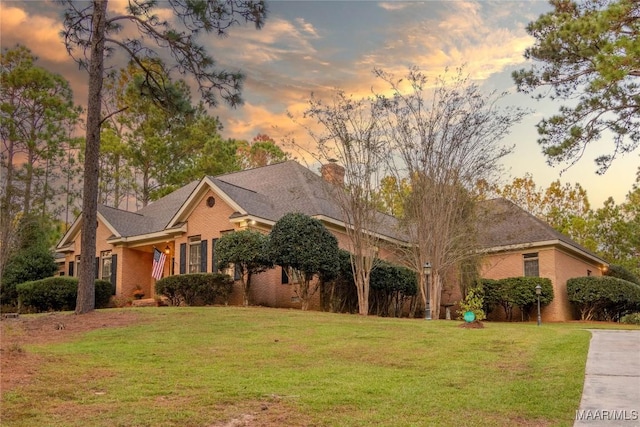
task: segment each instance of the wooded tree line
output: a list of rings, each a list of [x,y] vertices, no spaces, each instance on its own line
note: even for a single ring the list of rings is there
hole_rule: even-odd
[[[167,75],[162,75],[164,88],[173,94],[173,102],[180,108],[172,110],[161,108],[145,95],[141,81],[145,76],[137,65],[130,65],[107,76],[103,88],[106,119],[101,128],[101,147],[99,159],[98,203],[118,208],[136,210],[182,186],[205,175],[215,175],[262,166],[291,158],[268,135],[259,134],[251,141],[224,138],[221,134],[223,128],[218,119],[207,112],[203,104],[195,105],[184,81],[173,82]],[[23,45],[1,52],[0,91],[0,129],[2,140],[2,175],[0,229],[1,250],[0,273],[8,260],[21,246],[19,229],[34,221],[39,222],[46,233],[48,245],[53,245],[80,210],[84,139],[77,137],[78,126],[82,126],[82,108],[74,104],[69,82],[62,77],[39,66],[36,57]],[[159,70],[164,66],[156,61]]]

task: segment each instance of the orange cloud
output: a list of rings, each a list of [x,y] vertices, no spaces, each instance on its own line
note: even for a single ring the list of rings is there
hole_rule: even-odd
[[[43,59],[58,63],[68,61],[69,57],[59,34],[62,29],[62,25],[61,20],[56,20],[43,16],[27,14],[24,10],[16,7],[8,7],[0,5],[0,28],[2,28],[2,42],[3,46],[9,47],[18,43],[23,44],[30,48],[35,55]]]

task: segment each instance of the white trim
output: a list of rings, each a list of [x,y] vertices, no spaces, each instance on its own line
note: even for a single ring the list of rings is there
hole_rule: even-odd
[[[147,245],[151,242],[148,241],[165,241],[169,238],[173,238],[187,232],[187,224],[183,223],[181,226],[146,234],[123,237],[108,238],[106,243],[114,244],[126,244],[127,247],[131,247]]]
[[[234,210],[245,215],[248,213],[243,209],[232,199],[225,193],[206,175],[200,182],[182,205],[176,214],[170,220],[166,227],[170,228],[178,224],[183,216],[188,218],[195,208],[195,204],[205,192],[203,190],[210,190],[217,194],[220,198]]]
[[[59,242],[56,248],[56,252],[70,251],[69,247],[73,242],[70,237],[77,235],[81,230],[81,225],[83,221],[83,217],[81,212],[74,222]],[[97,220],[103,223],[112,234],[117,237],[120,237],[120,233],[112,226],[100,212],[97,212]]]
[[[381,240],[385,240],[398,245],[405,246],[409,245],[409,242],[402,241],[392,237],[380,233],[372,232],[365,230],[365,234],[366,233],[372,236]],[[339,227],[346,230],[347,227],[345,222],[323,215],[313,215],[312,217],[319,220]],[[353,229],[353,226],[350,225],[349,228]]]
[[[554,246],[559,246],[564,248],[581,256],[605,267],[609,265],[606,261],[598,257],[588,253],[577,247],[558,239],[554,240],[550,240],[544,241],[510,245],[492,247],[479,250],[480,253],[488,254],[492,253],[513,251],[527,249]]]
[[[120,233],[110,224],[100,212],[97,212],[97,219],[101,221],[109,230],[112,234],[113,235],[117,237],[120,237]]]

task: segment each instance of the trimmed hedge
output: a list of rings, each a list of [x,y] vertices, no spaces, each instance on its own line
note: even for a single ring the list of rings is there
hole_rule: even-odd
[[[620,265],[611,264],[608,268],[604,273],[605,276],[609,276],[625,280],[636,284],[640,286],[640,278],[624,267]]]
[[[541,285],[540,305],[547,305],[553,300],[554,296],[553,287],[550,279],[538,277],[513,277],[498,280],[482,279],[479,284],[482,291],[487,314],[498,306],[503,308],[507,320],[513,320],[513,307],[519,307],[522,315],[522,320],[527,320],[532,310],[537,304],[537,296],[535,289],[537,285]]]
[[[218,273],[198,273],[194,274],[189,274],[169,276],[156,282],[156,293],[167,297],[171,305],[177,306],[182,305],[192,306],[197,305],[210,305],[215,303],[216,299],[220,300],[226,305],[231,294],[234,281],[229,275]]]
[[[20,307],[23,307],[30,311],[40,312],[74,310],[76,304],[78,285],[78,278],[58,276],[24,283],[17,285],[16,288]],[[110,299],[113,294],[113,286],[109,281],[99,280],[95,280],[95,308],[104,308],[108,306]]]
[[[416,295],[418,290],[417,280],[417,276],[415,272],[405,267],[399,266],[383,261],[379,261],[372,270],[370,278],[370,313],[382,316],[392,316],[399,317],[402,313],[402,308],[406,299]]]
[[[579,311],[581,320],[609,320],[617,321],[623,316],[640,310],[640,286],[625,280],[610,276],[589,276],[569,279],[567,283],[567,289],[569,301],[576,306]]]

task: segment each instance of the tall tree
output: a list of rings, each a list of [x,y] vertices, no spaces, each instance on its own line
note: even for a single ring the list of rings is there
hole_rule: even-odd
[[[392,144],[395,156],[387,156],[393,161],[391,169],[397,180],[408,179],[411,193],[404,207],[404,223],[413,243],[407,261],[415,271],[421,272],[424,264],[429,261],[433,267],[428,293],[426,292],[424,275],[420,274],[422,282],[420,287],[423,300],[426,306],[428,294],[434,317],[438,319],[444,278],[454,273],[462,262],[469,259],[475,251],[473,225],[475,208],[470,191],[479,179],[494,180],[499,160],[512,150],[501,143],[502,139],[523,116],[524,112],[517,108],[500,108],[497,104],[504,94],[494,93],[486,94],[462,75],[461,69],[450,79],[443,77],[437,79],[432,89],[427,84],[427,78],[418,68],[411,68],[404,79],[399,79],[381,70],[376,70],[376,75],[388,85],[392,95],[378,95],[378,106],[388,141]]]
[[[271,137],[265,134],[257,134],[250,143],[246,141],[238,141],[237,153],[241,167],[243,170],[265,166],[272,164],[289,160],[291,156],[282,150]]]
[[[536,39],[535,45],[525,50],[525,58],[536,61],[531,69],[522,69],[512,74],[520,92],[537,93],[536,98],[545,97],[537,89],[547,87],[552,89],[549,96],[553,99],[567,100],[570,104],[561,106],[558,114],[542,120],[537,126],[540,136],[538,140],[550,164],[567,163],[571,166],[582,157],[588,145],[598,140],[605,134],[613,135],[613,153],[605,153],[597,157],[598,173],[604,173],[617,156],[635,150],[640,142],[640,2],[633,0],[551,0],[552,11],[543,15],[527,26],[527,32]]]
[[[387,141],[376,116],[375,99],[355,99],[339,89],[328,103],[312,95],[303,116],[313,120],[319,125],[320,131],[306,125],[307,131],[316,144],[316,155],[325,168],[333,168],[340,167],[344,169],[344,182],[335,182],[329,190],[340,209],[346,226],[345,231],[349,239],[352,270],[358,297],[359,315],[368,315],[369,311],[370,277],[378,256],[379,239],[375,231],[379,229],[383,217],[376,209],[376,201],[377,189],[383,172],[384,158],[387,153]],[[332,163],[337,162],[340,166]]]
[[[67,150],[72,148],[78,142],[70,135],[70,131],[78,121],[80,109],[73,104],[73,95],[68,82],[60,76],[36,65],[36,58],[27,47],[19,45],[12,49],[4,49],[0,57],[0,135],[2,139],[2,163],[3,177],[1,194],[0,235],[0,273],[12,247],[10,243],[17,224],[16,217],[31,215],[33,208],[38,209],[42,218],[56,214],[54,200],[58,192],[52,184],[62,174],[67,158]]]
[[[224,36],[232,26],[245,22],[252,22],[260,29],[267,15],[264,0],[230,0],[220,1],[190,0],[170,0],[166,3],[160,3],[156,0],[129,0],[124,13],[109,13],[107,8],[108,0],[95,0],[80,3],[70,0],[60,0],[66,6],[63,35],[68,52],[82,66],[88,70],[89,79],[83,199],[82,249],[86,256],[81,257],[79,269],[79,284],[76,314],[85,313],[94,310],[95,298],[93,256],[96,246],[97,199],[100,143],[100,128],[103,121],[101,95],[105,59],[116,50],[126,55],[145,71],[144,86],[149,96],[167,108],[173,107],[156,70],[152,67],[145,67],[143,59],[157,57],[160,50],[167,53],[173,58],[176,71],[192,74],[203,98],[209,105],[216,106],[218,94],[232,106],[242,103],[240,94],[243,77],[240,73],[216,70],[213,58],[208,55],[206,49],[197,43],[196,37],[203,32]],[[174,16],[175,24],[161,18],[159,12],[164,16]],[[159,10],[159,5],[168,6],[168,10]],[[130,38],[131,33],[138,35]]]

